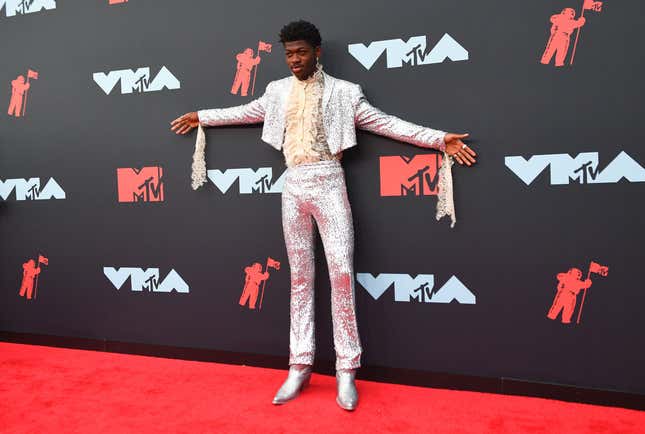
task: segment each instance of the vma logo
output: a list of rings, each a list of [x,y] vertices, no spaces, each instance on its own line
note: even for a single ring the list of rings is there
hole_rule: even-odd
[[[110,94],[120,80],[121,94],[127,94],[135,92],[139,93],[146,92],[159,91],[165,88],[171,90],[180,89],[180,81],[163,65],[155,77],[151,80],[150,67],[142,67],[134,71],[130,69],[111,71],[107,73],[101,72],[93,73],[93,79],[106,94]]]
[[[410,37],[407,42],[400,39],[394,39],[371,42],[367,47],[362,43],[348,44],[348,52],[361,63],[368,71],[386,51],[387,68],[401,68],[405,64],[413,66],[441,63],[447,58],[453,61],[467,61],[470,53],[446,33],[431,50],[427,51],[426,36],[418,36]]]
[[[38,12],[44,9],[49,10],[56,8],[56,0],[0,0],[0,11],[4,6],[6,17],[11,17],[17,14],[22,15],[30,13]]]
[[[164,201],[163,177],[163,171],[161,167],[153,166],[152,167],[134,168],[117,168],[118,196],[118,202],[160,202]]]
[[[66,199],[66,193],[57,182],[54,178],[50,178],[41,190],[41,185],[40,178],[30,178],[29,180],[23,179],[8,179],[4,181],[0,180],[0,196],[5,202],[14,191],[16,201],[33,200]]]
[[[178,293],[189,293],[189,287],[177,272],[173,268],[164,279],[160,281],[159,268],[147,268],[147,269],[127,267],[113,268],[115,267],[104,267],[103,272],[118,291],[122,287],[126,280],[130,279],[130,283],[131,291],[140,292],[144,291],[151,292],[162,292],[169,293],[174,291]]]
[[[369,293],[376,300],[389,288],[394,284],[394,300],[397,302],[409,302],[414,301],[422,303],[451,303],[453,300],[460,304],[476,304],[476,297],[456,276],[452,276],[441,288],[435,288],[435,282],[434,275],[430,274],[420,274],[413,278],[407,274],[396,274],[382,273],[375,277],[370,273],[357,273],[357,280]]]
[[[511,156],[505,157],[505,165],[523,181],[526,185],[530,185],[546,168],[550,166],[550,185],[568,185],[571,180],[583,184],[618,183],[623,177],[630,182],[645,182],[645,171],[642,166],[622,150],[602,171],[598,169],[598,152],[580,153],[574,158],[567,154],[549,154],[532,156],[527,160],[520,156]]]
[[[216,169],[207,171],[208,177],[211,181],[222,193],[226,193],[237,179],[239,181],[239,194],[251,194],[256,193],[260,194],[271,193],[281,193],[283,188],[286,170],[277,180],[273,181],[273,169],[269,167],[263,168],[258,168],[257,171],[250,168],[228,169],[223,171]]]
[[[380,196],[404,196],[413,195],[417,196],[434,195],[438,195],[438,170],[441,164],[441,156],[437,153],[433,154],[422,154],[413,156],[412,158],[404,156],[384,156],[379,158],[380,166]]]

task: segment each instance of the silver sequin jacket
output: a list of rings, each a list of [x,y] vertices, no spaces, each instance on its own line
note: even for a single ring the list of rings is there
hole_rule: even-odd
[[[369,103],[363,94],[360,85],[333,77],[324,72],[323,107],[323,123],[330,152],[334,154],[357,145],[355,127],[421,147],[445,151],[444,137],[446,132],[414,124],[383,112]],[[262,96],[246,104],[233,107],[202,110],[197,111],[201,126],[212,126],[259,123],[264,122],[261,139],[280,151],[284,140],[286,105],[291,86],[296,77],[292,76],[270,82]]]

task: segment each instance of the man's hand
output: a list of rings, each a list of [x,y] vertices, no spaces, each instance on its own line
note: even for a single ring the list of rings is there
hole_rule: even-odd
[[[199,126],[199,121],[198,117],[197,112],[191,112],[183,115],[176,119],[171,122],[171,130],[175,131],[177,135],[178,134],[184,134]]]
[[[461,134],[447,133],[444,138],[446,145],[446,153],[456,159],[458,163],[462,165],[465,164],[470,166],[476,162],[475,158],[476,153],[460,140],[467,138],[470,134]]]

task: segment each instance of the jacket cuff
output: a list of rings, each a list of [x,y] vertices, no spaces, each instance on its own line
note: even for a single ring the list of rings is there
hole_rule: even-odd
[[[442,152],[445,152],[446,148],[445,135],[446,137],[447,133],[442,131],[441,132],[442,136],[440,140],[438,141],[439,143],[438,150]]]
[[[205,126],[205,124],[203,120],[204,119],[204,115],[203,114],[204,110],[198,110],[197,112],[198,120],[200,125]]]

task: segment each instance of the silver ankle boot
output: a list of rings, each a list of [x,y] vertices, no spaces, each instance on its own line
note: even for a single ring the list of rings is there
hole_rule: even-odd
[[[291,365],[289,371],[288,376],[286,380],[278,391],[273,400],[273,404],[277,405],[285,403],[297,397],[302,390],[309,384],[312,371],[312,367],[309,365]]]
[[[349,369],[345,370],[337,370],[336,376],[337,382],[338,394],[336,400],[338,405],[343,409],[351,411],[356,408],[358,401],[358,394],[355,383],[356,369]]]

